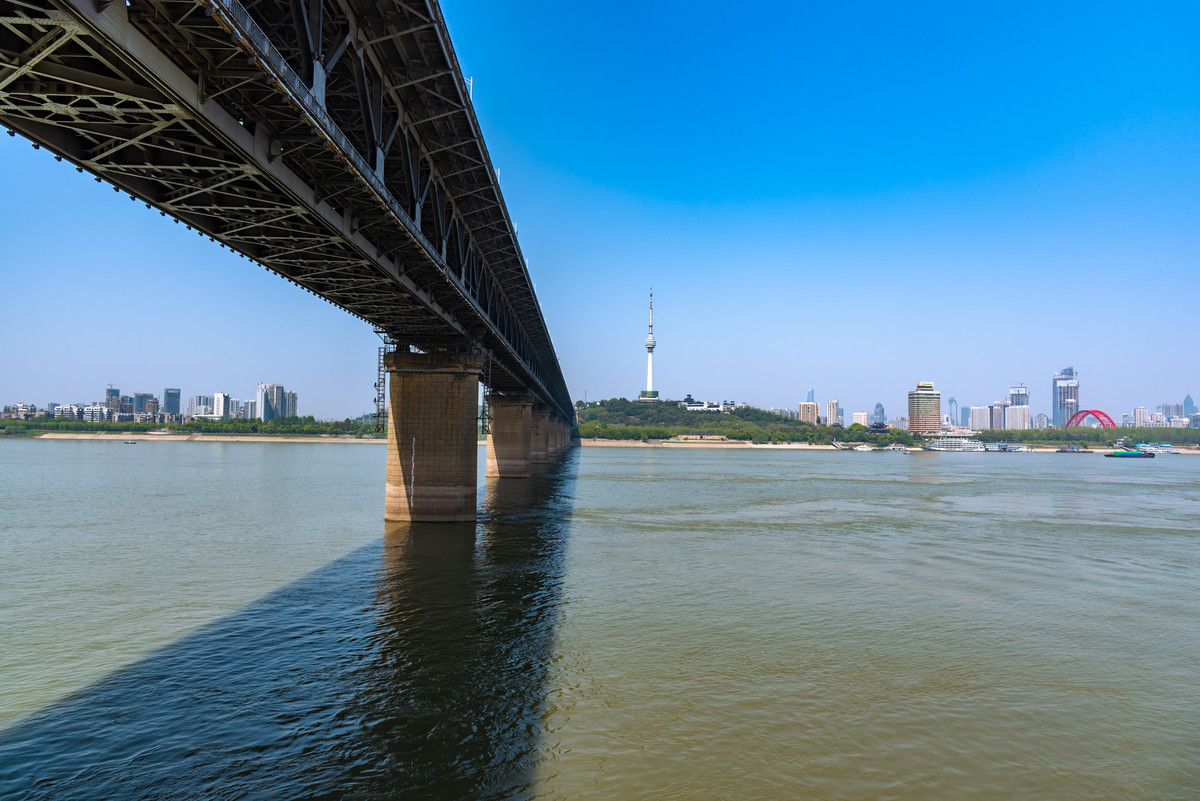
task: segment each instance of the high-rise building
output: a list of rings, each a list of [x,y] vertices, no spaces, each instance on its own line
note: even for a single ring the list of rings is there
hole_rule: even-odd
[[[806,402],[812,403],[815,402],[815,389],[810,388],[807,393]]]
[[[1029,406],[1029,390],[1021,383],[1016,386],[1009,389],[1009,402],[1010,406]]]
[[[296,391],[288,391],[284,393],[283,412],[282,417],[298,417],[297,409],[298,397]]]
[[[990,414],[989,427],[993,430],[1003,430],[1005,427],[1005,413],[1010,404],[1005,400],[994,402],[990,407]]]
[[[243,402],[241,418],[246,419],[257,419],[257,402],[253,400],[247,400]]]
[[[1189,417],[1195,414],[1199,411],[1190,393],[1185,396],[1183,402],[1184,410],[1184,414]]]
[[[990,428],[991,423],[991,411],[990,407],[984,406],[971,406],[968,411],[969,416],[968,423],[968,427],[973,430],[980,431]]]
[[[144,413],[152,415],[155,415],[159,413],[160,409],[159,401],[157,397],[152,395],[145,401],[144,408]]]
[[[120,389],[110,386],[105,391],[105,406],[115,415],[119,410]]]
[[[265,422],[283,416],[285,408],[284,388],[282,384],[266,383],[258,382],[256,396],[256,406],[257,418]]]
[[[852,415],[852,425],[858,425],[867,426],[869,423],[869,414],[865,411],[855,411]]]
[[[1026,430],[1031,427],[1030,410],[1029,405],[1009,405],[1005,411],[1004,418],[1004,428],[1008,430]]]
[[[951,422],[950,423],[951,426],[957,425],[958,411],[958,403],[955,397],[950,397],[947,402],[947,412]]]
[[[224,419],[228,419],[231,415],[231,396],[227,393],[214,393],[213,398],[212,415]]]
[[[963,407],[961,408],[959,425],[964,428],[970,427],[970,419],[971,407]]]
[[[1052,426],[1065,426],[1074,414],[1079,411],[1079,385],[1078,374],[1073,367],[1067,367],[1053,375],[1052,382],[1051,402],[1052,406]]]
[[[135,407],[135,398],[133,397],[121,395],[118,399],[118,404],[117,413],[122,414],[133,414]]]
[[[918,382],[915,389],[908,392],[908,409],[907,430],[911,433],[922,435],[939,433],[941,429],[941,393],[935,390],[933,382]]]
[[[155,397],[153,394],[147,393],[135,393],[134,398],[134,405],[133,412],[137,414],[145,413],[147,412],[146,405],[148,400]]]
[[[165,414],[169,414],[180,415],[180,398],[181,390],[178,388],[165,388],[164,392],[162,409]]]
[[[883,404],[877,402],[872,413],[871,423],[882,424],[887,422],[886,413]]]
[[[1050,424],[1048,416],[1043,413],[1038,413],[1034,418],[1033,425],[1035,429],[1042,430],[1048,428]]]
[[[1148,427],[1150,420],[1150,414],[1148,408],[1140,405],[1133,410],[1133,423],[1134,427]]]
[[[840,403],[836,400],[832,400],[827,403],[827,424],[832,426],[835,425],[842,425],[842,417]]]
[[[810,401],[805,401],[798,404],[798,413],[800,422],[807,423],[814,425],[818,424],[819,407],[817,403]]]

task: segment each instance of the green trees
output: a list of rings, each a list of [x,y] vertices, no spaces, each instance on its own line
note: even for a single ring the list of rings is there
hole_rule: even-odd
[[[763,409],[743,408],[726,413],[707,411],[689,411],[672,402],[652,403],[633,402],[623,399],[611,399],[588,405],[576,404],[580,437],[619,440],[663,439],[683,435],[723,436],[728,439],[758,443],[791,443],[830,444],[834,441],[867,442],[882,446],[891,443],[911,444],[913,440],[907,432],[893,430],[881,435],[871,433],[862,425],[843,429],[839,427],[815,426],[779,416]]]

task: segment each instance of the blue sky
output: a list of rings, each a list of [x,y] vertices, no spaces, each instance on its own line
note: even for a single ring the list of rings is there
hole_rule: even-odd
[[[965,405],[993,402],[1017,381],[1030,385],[1035,411],[1047,411],[1049,376],[1068,364],[1080,370],[1082,404],[1115,414],[1200,392],[1196,363],[1195,283],[1200,254],[1200,7],[1182,3],[1140,7],[1112,4],[646,4],[494,3],[445,1],[443,8],[462,68],[474,81],[474,101],[573,396],[634,397],[644,383],[646,292],[653,285],[656,299],[656,386],[667,396],[738,400],[761,406],[795,405],[812,386],[821,402],[837,397],[848,412],[884,403],[891,415],[902,414],[906,390],[925,379]],[[365,325],[116,194],[17,138],[0,137],[0,259],[5,297],[0,325],[0,402],[91,400],[111,381],[127,392],[182,386],[185,395],[223,391],[247,398],[258,380],[278,381],[300,392],[301,411],[328,418],[369,411],[377,340]]]

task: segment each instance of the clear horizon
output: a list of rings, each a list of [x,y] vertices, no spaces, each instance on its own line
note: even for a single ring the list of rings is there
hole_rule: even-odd
[[[1068,364],[1080,371],[1080,406],[1115,416],[1199,393],[1187,297],[1172,305],[1200,265],[1200,84],[1193,44],[1200,8],[1180,3],[1135,10],[1113,3],[995,10],[946,4],[902,9],[883,3],[815,9],[760,3],[745,7],[756,37],[748,55],[730,50],[727,7],[711,3],[649,7],[636,27],[615,10],[530,2],[522,13],[476,1],[442,4],[459,62],[474,81],[474,101],[573,399],[635,398],[644,385],[647,292],[655,288],[655,388],[670,396],[793,408],[814,387],[818,403],[839,400],[847,415],[883,403],[890,418],[903,415],[908,390],[925,380],[962,406],[987,405],[1024,382],[1035,412],[1049,412],[1050,376]],[[300,395],[300,413],[337,420],[373,411],[377,339],[369,326],[145,208],[18,137],[0,136],[0,231],[4,244],[5,313],[0,321],[0,403],[97,400],[110,382],[127,394],[180,386],[183,398],[278,380]]]

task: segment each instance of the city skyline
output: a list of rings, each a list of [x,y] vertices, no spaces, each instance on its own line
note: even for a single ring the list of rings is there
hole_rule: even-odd
[[[1187,33],[1200,16],[1191,6],[1130,12],[1115,5],[1044,9],[1036,21],[957,6],[922,14],[876,4],[865,28],[858,9],[776,8],[756,65],[712,65],[702,45],[723,35],[720,16],[655,6],[634,31],[600,10],[570,7],[517,20],[498,6],[467,2],[444,8],[464,72],[474,78],[474,102],[573,398],[636,397],[643,383],[645,286],[658,291],[654,386],[666,397],[733,398],[759,407],[792,406],[812,387],[847,410],[902,409],[913,382],[929,380],[965,406],[991,403],[1018,381],[1031,388],[1030,408],[1049,413],[1048,376],[1070,364],[1085,376],[1079,403],[1117,415],[1200,390],[1183,357],[1192,340],[1185,314],[1128,314],[1125,288],[1187,286],[1200,253],[1199,202],[1190,179],[1200,168],[1200,86]],[[19,138],[0,135],[0,186],[0,228],[5,246],[6,307],[0,391],[6,402],[63,400],[92,386],[252,386],[264,372],[290,376],[316,417],[341,419],[373,408],[377,338],[367,325],[114,192]],[[753,135],[761,147],[726,147],[749,136],[737,114],[711,113],[713,87],[742,91],[747,104],[769,109]],[[605,49],[614,44],[644,57],[637,67],[613,67]],[[689,74],[664,97],[654,75]]]

